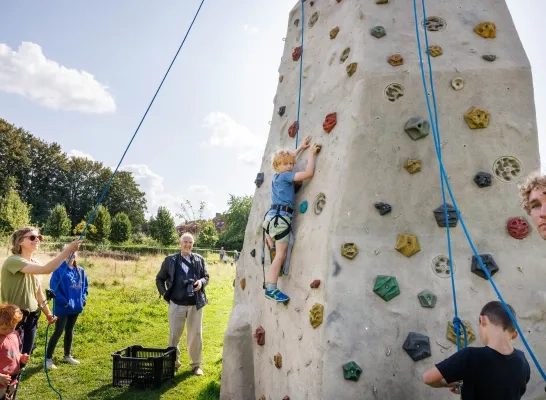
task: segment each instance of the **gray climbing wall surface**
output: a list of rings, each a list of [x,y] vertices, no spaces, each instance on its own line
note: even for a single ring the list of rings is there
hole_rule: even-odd
[[[256,190],[244,246],[237,268],[234,309],[225,335],[221,400],[274,399],[452,399],[449,391],[431,389],[420,381],[424,370],[456,351],[456,338],[451,322],[454,316],[438,164],[421,79],[411,0],[306,0],[304,21],[299,2],[290,13],[284,51],[279,68],[279,84],[272,111],[271,129],[261,169],[263,181]],[[429,49],[421,36],[426,66],[426,50],[432,57],[444,163],[460,210],[477,248],[507,302],[515,306],[522,328],[539,359],[546,364],[544,265],[546,245],[528,225],[529,220],[519,207],[517,182],[540,165],[531,72],[529,63],[504,0],[428,2],[426,23],[419,9],[419,30],[428,29]],[[300,57],[303,57],[303,82],[299,140],[308,134],[322,146],[313,180],[306,182],[297,194],[294,247],[288,276],[279,277],[279,288],[292,298],[286,306],[265,299],[262,286],[261,248],[263,216],[270,206],[271,176],[270,155],[278,148],[295,149]],[[477,322],[482,305],[497,298],[474,258],[452,206],[448,208],[460,319],[466,323],[472,346],[480,345]],[[526,398],[538,398],[545,391],[534,365]],[[303,152],[296,168],[303,170],[308,156]],[[266,253],[266,275],[271,261]],[[304,26],[304,47],[300,49]],[[523,349],[520,339],[515,346]]]

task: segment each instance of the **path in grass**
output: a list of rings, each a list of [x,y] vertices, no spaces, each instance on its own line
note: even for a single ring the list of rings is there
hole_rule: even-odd
[[[91,258],[81,261],[89,277],[90,291],[86,308],[77,323],[74,336],[73,355],[83,363],[75,366],[62,363],[63,349],[62,337],[57,347],[53,360],[59,368],[49,373],[53,386],[61,392],[64,400],[94,399],[139,400],[161,399],[166,400],[219,400],[222,357],[223,337],[232,307],[235,267],[228,264],[209,264],[210,283],[206,290],[209,303],[204,309],[203,334],[204,346],[202,367],[205,373],[203,377],[192,376],[185,344],[186,336],[185,332],[181,341],[182,365],[173,381],[156,390],[138,391],[129,387],[117,388],[112,387],[112,353],[132,345],[141,345],[147,347],[166,348],[168,344],[167,304],[159,299],[155,284],[155,276],[163,258],[143,258],[136,262],[123,262],[106,259]],[[56,399],[60,398],[49,388],[43,368],[44,343],[46,323],[41,317],[36,349],[24,374],[18,397],[25,399]],[[46,288],[50,277],[44,277],[43,281]],[[41,260],[46,261],[48,257],[42,256]],[[54,331],[51,327],[49,335]]]

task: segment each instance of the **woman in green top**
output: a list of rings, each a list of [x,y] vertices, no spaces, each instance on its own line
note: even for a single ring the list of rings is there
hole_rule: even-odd
[[[0,296],[3,302],[13,304],[19,307],[23,312],[28,314],[23,325],[23,343],[22,352],[30,355],[33,350],[37,324],[41,310],[45,313],[48,323],[53,324],[56,320],[48,307],[46,298],[42,290],[40,280],[36,275],[46,275],[51,273],[61,265],[63,261],[79,248],[80,240],[73,241],[56,257],[44,265],[33,257],[39,246],[42,239],[38,229],[33,227],[25,227],[16,231],[11,237],[12,255],[5,260],[2,266],[0,280]]]

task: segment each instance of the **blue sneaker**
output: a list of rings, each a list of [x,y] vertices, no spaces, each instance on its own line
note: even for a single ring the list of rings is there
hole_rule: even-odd
[[[273,289],[275,290],[265,290],[265,297],[271,300],[273,300],[279,302],[287,302],[291,299],[288,296],[281,291],[277,289]]]

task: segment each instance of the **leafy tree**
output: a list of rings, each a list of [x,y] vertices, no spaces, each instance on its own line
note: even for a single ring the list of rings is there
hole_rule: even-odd
[[[198,237],[198,241],[200,246],[207,248],[214,248],[218,240],[218,233],[214,224],[213,221],[209,220],[203,225]]]
[[[115,215],[112,221],[111,227],[110,240],[114,243],[121,243],[129,240],[131,236],[132,230],[132,226],[128,216],[125,213],[121,212]]]
[[[176,233],[174,220],[169,210],[165,207],[159,207],[155,219],[154,217],[150,218],[149,225],[150,234],[152,238],[156,240],[163,245],[166,246],[170,245],[174,243],[176,239]]]
[[[135,181],[131,172],[125,171],[118,171],[105,198],[104,204],[108,208],[112,215],[122,212],[127,215],[132,225],[133,232],[140,232],[145,222],[146,202],[145,193],[141,191]],[[110,179],[112,171],[108,168],[108,179]]]
[[[89,240],[95,243],[102,243],[106,241],[109,237],[111,232],[111,217],[106,207],[100,204],[95,214],[94,218],[91,222],[96,227],[96,232],[88,231],[88,236]],[[86,221],[88,221],[92,211],[89,211],[85,218]]]
[[[31,207],[21,200],[16,190],[12,187],[5,196],[0,197],[0,232],[10,233],[24,226],[30,225],[30,217]],[[13,180],[9,181],[13,183]]]
[[[230,194],[230,198],[228,202],[228,209],[225,214],[226,230],[220,234],[217,246],[222,246],[228,249],[235,249],[240,250],[243,246],[245,232],[252,205],[252,196],[236,196]]]
[[[25,140],[29,135],[26,131],[17,128],[0,118],[0,196],[5,196],[9,193],[8,186],[8,178],[13,177],[18,184],[24,182],[27,170],[30,164],[30,160],[28,156],[28,147]]]
[[[46,223],[45,229],[47,234],[52,236],[53,238],[57,239],[63,236],[69,235],[72,224],[70,219],[69,219],[64,205],[59,204],[54,207],[49,216]]]
[[[85,228],[86,224],[86,220],[82,220],[81,222],[76,225],[73,231],[74,235],[81,235],[81,234]],[[89,224],[87,227],[86,234],[89,237],[93,237],[94,234],[95,236],[97,232],[97,228],[93,224]]]

